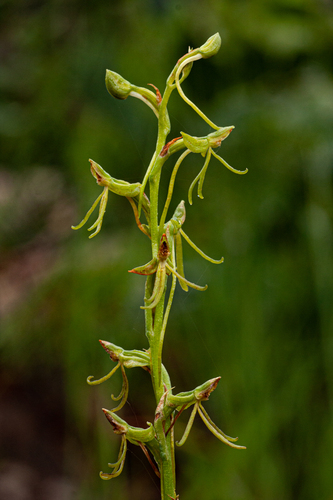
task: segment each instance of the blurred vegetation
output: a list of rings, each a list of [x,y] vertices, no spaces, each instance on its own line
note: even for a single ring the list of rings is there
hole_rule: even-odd
[[[86,375],[102,376],[110,370],[110,361],[97,342],[99,338],[130,348],[144,348],[142,301],[144,278],[127,274],[127,270],[148,261],[148,243],[136,227],[128,201],[111,196],[102,232],[90,242],[84,229],[74,234],[69,226],[79,222],[100,191],[89,171],[88,158],[93,158],[115,177],[140,182],[155,146],[156,120],[150,109],[133,99],[122,102],[111,99],[104,87],[105,68],[113,69],[137,85],[156,84],[160,89],[178,58],[219,30],[223,45],[217,57],[196,63],[183,89],[217,124],[237,126],[219,152],[236,169],[250,168],[246,177],[235,176],[212,160],[204,186],[204,200],[195,199],[188,211],[184,230],[206,252],[216,258],[223,254],[226,262],[218,267],[202,261],[189,247],[184,249],[187,278],[210,286],[205,293],[178,290],[166,338],[164,358],[177,391],[189,390],[210,377],[223,376],[207,407],[213,419],[228,435],[238,435],[248,449],[244,452],[228,449],[208,433],[199,418],[185,447],[178,451],[178,488],[182,499],[289,500],[333,500],[333,322],[332,318],[333,252],[333,5],[331,0],[124,0],[120,1],[44,0],[0,0],[0,206],[1,262],[0,266],[1,328],[0,497],[8,499],[159,499],[158,484],[139,449],[132,447],[122,476],[106,484],[97,477],[117,455],[119,442],[100,409],[112,407],[110,392],[117,393],[120,378],[93,389],[85,384]],[[153,419],[153,398],[145,371],[129,371],[130,399],[122,414],[135,425]],[[176,94],[171,101],[172,139],[182,130],[197,136],[211,131]],[[180,170],[174,204],[187,197],[187,189],[202,165],[189,157]],[[166,163],[165,186],[173,163]],[[179,436],[187,421],[179,418]]]

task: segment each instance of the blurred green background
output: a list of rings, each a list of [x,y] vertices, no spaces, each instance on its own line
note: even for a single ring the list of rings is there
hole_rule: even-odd
[[[85,228],[75,233],[69,228],[80,221],[100,191],[89,171],[88,158],[93,158],[115,177],[134,182],[141,180],[156,144],[156,119],[150,109],[135,99],[113,100],[103,85],[106,67],[138,85],[152,83],[162,90],[169,72],[189,46],[196,47],[219,30],[223,46],[215,58],[197,62],[183,87],[188,96],[219,126],[235,125],[235,130],[218,151],[235,169],[250,169],[246,176],[234,175],[213,159],[206,175],[203,201],[195,197],[192,208],[187,204],[186,232],[209,256],[226,259],[220,267],[202,260],[188,245],[184,248],[187,279],[210,287],[204,292],[177,290],[166,338],[164,360],[176,391],[188,390],[216,375],[222,378],[206,407],[215,422],[229,435],[238,435],[246,451],[232,450],[213,438],[198,417],[187,443],[177,451],[178,491],[182,500],[301,500],[333,500],[333,323],[332,319],[333,249],[332,225],[333,205],[333,4],[331,0],[113,0],[0,0],[0,214],[1,256],[0,271],[1,353],[0,390],[0,497],[6,500],[141,500],[159,499],[158,483],[140,449],[131,445],[122,476],[108,483],[99,479],[98,472],[116,459],[120,442],[101,412],[101,407],[112,408],[110,393],[120,390],[120,376],[94,389],[85,383],[86,375],[103,376],[113,364],[97,342],[101,338],[130,349],[147,347],[141,309],[144,279],[126,271],[149,260],[149,241],[137,230],[128,201],[111,195],[101,233],[91,241]],[[154,405],[148,374],[142,370],[129,370],[130,397],[120,415],[136,426],[153,419]],[[170,106],[173,139],[181,130],[194,135],[208,134],[209,128],[174,92]],[[202,159],[189,156],[180,169],[172,208],[187,196],[188,187],[202,166]],[[174,163],[169,159],[162,178],[164,195]],[[175,437],[179,438],[187,420],[184,414],[177,425]]]

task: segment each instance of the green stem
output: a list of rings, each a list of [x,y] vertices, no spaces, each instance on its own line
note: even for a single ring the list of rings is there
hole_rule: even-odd
[[[159,110],[158,133],[156,150],[148,170],[148,177],[145,177],[144,184],[149,180],[150,214],[150,232],[153,258],[157,258],[160,242],[158,211],[159,189],[162,167],[167,158],[160,155],[170,131],[170,123],[167,111],[167,103],[173,89],[170,85],[167,85]],[[154,308],[145,311],[146,333],[150,348],[150,368],[153,387],[157,406],[161,400],[165,391],[162,374],[162,351],[166,322],[171,305],[168,301],[167,314],[164,313],[165,292],[167,287],[167,280],[166,278],[163,294],[161,298]],[[155,424],[155,431],[160,450],[159,470],[161,477],[161,500],[168,500],[175,497],[174,449],[172,432],[165,436],[164,428],[170,426],[170,421],[165,422],[162,418],[157,418]],[[150,275],[147,279],[145,298],[150,297],[153,286],[153,279]]]

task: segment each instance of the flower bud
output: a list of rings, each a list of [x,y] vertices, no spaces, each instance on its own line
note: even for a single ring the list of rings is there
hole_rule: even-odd
[[[89,161],[91,165],[91,172],[94,177],[99,185],[106,187],[112,192],[119,195],[129,197],[134,197],[139,195],[140,191],[141,183],[129,183],[125,181],[113,178],[99,165],[91,159]]]
[[[105,79],[106,87],[108,91],[113,97],[124,100],[128,97],[132,89],[132,85],[125,79],[122,76],[115,72],[110,70],[106,70],[106,74]]]
[[[208,58],[214,55],[219,51],[221,44],[221,39],[219,33],[216,33],[216,34],[212,36],[201,46],[200,46],[198,50],[200,54],[201,54],[203,58]]]
[[[101,345],[110,356],[111,359],[115,362],[120,361],[125,368],[142,367],[149,366],[150,362],[150,358],[148,353],[144,351],[136,350],[126,350],[109,342],[100,340]]]
[[[126,438],[131,442],[136,441],[144,443],[151,441],[155,438],[155,431],[152,423],[147,422],[148,428],[144,429],[139,427],[135,427],[128,425],[126,421],[121,418],[115,413],[103,408],[103,411],[107,419],[111,423],[113,430],[116,434],[126,434]]]
[[[220,128],[216,131],[212,133],[207,136],[208,142],[210,147],[215,148],[220,146],[222,141],[228,137],[231,132],[234,128],[234,126],[229,126],[227,127],[222,127]]]
[[[209,143],[207,137],[198,137],[192,136],[183,132],[181,132],[181,134],[183,138],[185,146],[192,152],[195,153],[206,153],[207,150],[209,146]]]
[[[114,413],[104,408],[102,410],[104,413],[108,421],[109,421],[113,428],[114,433],[117,434],[127,434],[128,430],[128,424]]]
[[[218,382],[219,382],[221,378],[220,376],[209,380],[194,390],[194,395],[196,399],[201,401],[204,400],[208,400],[209,396],[210,396],[211,392],[213,392],[217,386]]]
[[[207,400],[212,391],[215,389],[221,377],[217,377],[207,381],[194,389],[195,390],[180,393],[176,395],[168,394],[166,400],[166,406],[173,408],[186,405],[190,405],[196,402],[196,401]]]

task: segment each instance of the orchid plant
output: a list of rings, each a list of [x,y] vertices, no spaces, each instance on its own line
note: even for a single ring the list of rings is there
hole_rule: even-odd
[[[174,426],[179,416],[188,409],[192,408],[183,436],[175,445],[182,446],[187,439],[197,413],[210,431],[222,442],[233,448],[242,449],[246,447],[236,444],[237,439],[226,435],[211,419],[203,405],[217,385],[221,377],[212,378],[191,391],[174,394],[168,371],[162,363],[163,344],[168,320],[177,281],[185,292],[189,287],[202,291],[208,287],[191,283],[184,275],[182,244],[184,240],[205,259],[214,264],[223,263],[223,257],[215,261],[198,248],[183,229],[186,215],[184,201],[180,201],[171,219],[167,219],[177,173],[184,159],[191,153],[200,153],[204,159],[204,165],[189,187],[188,200],[192,205],[194,187],[197,183],[198,198],[203,198],[202,192],[204,180],[210,160],[214,157],[228,169],[238,175],[248,172],[234,169],[214,151],[233,130],[234,126],[218,127],[184,94],[182,83],[189,75],[194,62],[215,55],[220,48],[221,40],[218,33],[208,39],[201,47],[191,50],[180,58],[167,79],[163,96],[153,84],[154,91],[134,85],[113,71],[106,70],[106,88],[112,96],[119,99],[126,99],[130,96],[140,99],[151,108],[157,119],[158,129],[156,148],[142,182],[131,183],[113,178],[95,161],[90,160],[92,174],[103,189],[81,223],[72,229],[82,228],[99,203],[99,212],[96,222],[87,230],[94,231],[89,238],[96,236],[101,229],[109,192],[126,197],[131,205],[137,226],[151,242],[151,258],[146,264],[135,267],[128,272],[146,276],[143,308],[145,316],[145,333],[149,346],[146,350],[126,350],[107,341],[100,340],[101,345],[116,364],[106,376],[97,380],[90,376],[86,381],[91,385],[99,384],[109,379],[117,370],[121,370],[123,382],[120,394],[111,398],[120,403],[111,410],[102,409],[115,434],[121,435],[120,451],[116,462],[108,464],[111,472],[100,472],[100,478],[107,480],[117,477],[123,470],[128,442],[140,446],[161,482],[161,498],[165,500],[179,498],[176,492]],[[153,422],[148,422],[145,429],[128,425],[118,414],[126,402],[129,390],[126,369],[141,367],[151,376],[156,402],[156,409]],[[167,107],[170,96],[175,89],[181,97],[214,131],[206,136],[196,137],[180,131],[180,136],[167,141],[171,128]],[[163,210],[160,218],[158,212],[159,192],[161,173],[164,163],[177,152],[181,152],[173,168]],[[170,277],[172,283],[168,290],[167,284]],[[145,223],[140,222],[143,213],[145,218]],[[149,198],[145,192],[149,184]]]

